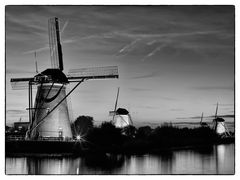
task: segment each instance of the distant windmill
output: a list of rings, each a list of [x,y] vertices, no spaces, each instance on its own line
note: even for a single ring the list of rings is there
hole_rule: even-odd
[[[119,97],[119,92],[120,88],[118,88],[116,102],[115,101],[114,111],[110,111],[109,114],[111,116],[113,116],[112,121],[113,124],[117,127],[122,128],[130,125],[134,125],[133,124],[131,117],[129,113],[126,109],[122,108],[118,108],[117,110],[118,99]]]
[[[203,121],[203,112],[202,112],[200,124],[202,127],[207,127],[209,125],[205,122],[201,122]]]
[[[33,77],[23,78],[12,78],[11,82],[13,89],[28,88],[29,102],[29,118],[30,124],[25,138],[31,139],[54,138],[58,137],[65,138],[72,138],[72,130],[71,132],[69,113],[67,101],[66,99],[83,81],[91,79],[95,79],[118,78],[118,70],[117,66],[100,67],[90,68],[85,68],[70,70],[67,76],[63,72],[63,62],[62,49],[60,41],[59,24],[58,18],[53,18],[49,19],[48,23],[49,33],[49,42],[51,61],[51,67],[38,74]],[[32,88],[34,85],[37,86],[37,91],[34,105],[33,107],[32,100]],[[78,83],[66,94],[66,86],[70,83],[74,82]]]
[[[231,136],[230,133],[229,133],[227,128],[225,124],[225,120],[222,118],[218,117],[217,112],[218,114],[218,103],[217,103],[215,115],[215,118],[213,120],[213,128],[215,132],[219,135],[224,136]]]

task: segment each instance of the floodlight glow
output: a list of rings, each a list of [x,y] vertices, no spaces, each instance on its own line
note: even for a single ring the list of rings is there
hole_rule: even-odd
[[[79,135],[77,135],[76,139],[79,140],[81,140],[81,136]]]

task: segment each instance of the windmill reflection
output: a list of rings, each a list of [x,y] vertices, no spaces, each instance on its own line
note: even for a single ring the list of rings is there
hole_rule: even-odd
[[[159,152],[158,154],[134,155],[116,155],[99,153],[93,154],[83,157],[63,157],[59,158],[47,157],[35,157],[19,158],[19,162],[25,165],[22,167],[27,174],[230,174],[234,173],[234,144],[228,145],[219,145],[206,147],[195,149],[169,151],[165,152]],[[19,164],[11,159],[7,162],[11,164],[11,169],[17,169]]]
[[[28,174],[87,174],[92,173],[91,169],[95,171],[96,174],[103,172],[109,172],[122,166],[124,162],[124,156],[120,155],[115,155],[106,154],[99,156],[95,155],[91,156],[87,156],[83,158],[39,158],[33,157],[35,158],[28,157],[27,160],[27,164]]]

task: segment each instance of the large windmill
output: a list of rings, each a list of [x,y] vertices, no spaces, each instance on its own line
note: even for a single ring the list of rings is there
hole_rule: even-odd
[[[117,110],[117,108],[119,93],[120,88],[118,88],[116,100],[114,108],[114,111],[110,111],[109,114],[111,116],[113,116],[112,121],[111,121],[115,126],[119,128],[123,128],[130,125],[134,125],[133,124],[131,117],[129,113],[126,109],[122,108],[118,108]]]
[[[65,139],[72,138],[72,134],[70,124],[68,105],[66,99],[83,81],[91,79],[95,79],[118,78],[118,70],[117,66],[100,67],[75,69],[69,71],[68,75],[63,74],[63,61],[62,50],[60,41],[59,22],[58,18],[54,17],[54,18],[49,19],[48,24],[50,54],[51,60],[51,67],[38,74],[33,77],[23,78],[12,78],[11,82],[13,89],[28,88],[29,99],[29,103],[28,107],[30,124],[25,138],[32,139],[44,139],[58,138]],[[32,101],[32,87],[37,85],[37,90],[34,107]],[[74,83],[75,81],[76,85],[66,94],[66,86],[70,83]]]

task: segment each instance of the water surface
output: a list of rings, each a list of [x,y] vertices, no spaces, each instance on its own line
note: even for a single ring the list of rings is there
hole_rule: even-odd
[[[120,156],[122,155],[114,156],[108,154],[104,157],[86,157],[66,158],[28,157],[15,158],[7,157],[6,160],[6,174],[234,174],[234,144],[229,144],[227,145],[218,145],[200,149],[190,150],[180,150],[167,152],[156,155],[142,155]]]

